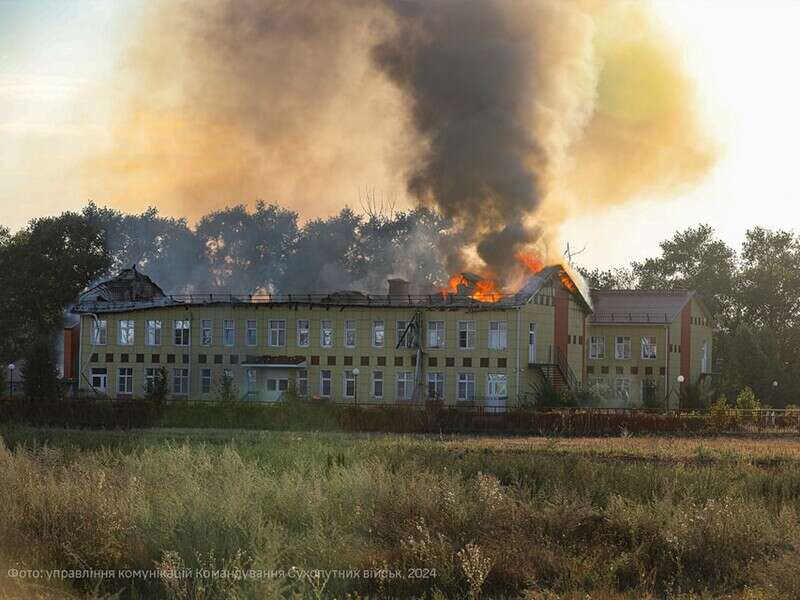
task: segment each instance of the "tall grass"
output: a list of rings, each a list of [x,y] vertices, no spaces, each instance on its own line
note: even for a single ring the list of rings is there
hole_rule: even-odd
[[[51,596],[123,593],[123,597],[205,598],[350,597],[556,597],[659,597],[686,594],[730,594],[764,598],[798,597],[794,572],[800,553],[800,465],[789,460],[777,468],[757,466],[738,454],[702,462],[632,462],[542,450],[516,451],[463,446],[458,450],[438,440],[393,436],[350,436],[338,434],[273,434],[202,441],[173,440],[154,436],[135,438],[101,433],[6,429],[0,455],[0,562],[33,568],[236,568],[306,572],[312,569],[435,569],[435,578],[272,577],[245,580],[201,579],[101,582],[77,579]],[[24,595],[28,582],[0,579],[0,596]]]

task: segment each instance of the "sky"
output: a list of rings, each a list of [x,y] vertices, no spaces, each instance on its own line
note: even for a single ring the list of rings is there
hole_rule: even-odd
[[[577,249],[586,246],[584,264],[606,268],[619,266],[658,253],[658,243],[676,231],[705,221],[728,243],[738,247],[747,229],[756,225],[800,231],[800,196],[796,182],[800,123],[800,80],[796,77],[800,40],[795,28],[800,21],[800,2],[774,0],[765,2],[676,0],[652,1],[654,14],[679,46],[684,67],[697,89],[697,109],[720,151],[717,163],[700,183],[656,197],[644,196],[622,206],[595,209],[560,225],[559,242]],[[143,0],[0,0],[0,224],[15,230],[32,218],[82,207],[89,198],[104,204],[78,175],[85,153],[109,147],[111,114],[121,93],[113,76],[125,59],[126,42]],[[363,182],[353,182],[354,198]]]

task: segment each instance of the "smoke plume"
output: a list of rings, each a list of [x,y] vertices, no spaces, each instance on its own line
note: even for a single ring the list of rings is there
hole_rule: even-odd
[[[452,270],[466,265],[505,278],[519,249],[546,254],[554,226],[576,212],[629,201],[645,194],[670,192],[703,176],[714,162],[714,154],[692,112],[693,91],[671,45],[639,3],[578,0],[498,0],[475,2],[459,0],[340,0],[336,2],[237,0],[212,0],[208,2],[168,2],[153,4],[143,16],[119,76],[124,102],[114,121],[114,149],[90,162],[95,195],[128,210],[151,202],[166,212],[195,217],[210,210],[259,198],[287,205],[309,218],[334,213],[364,185],[407,190],[400,203],[432,206],[455,224],[454,237],[461,243],[442,249]]]

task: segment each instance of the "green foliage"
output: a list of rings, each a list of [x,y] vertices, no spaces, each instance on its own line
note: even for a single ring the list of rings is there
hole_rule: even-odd
[[[168,398],[170,392],[169,387],[168,373],[165,367],[162,366],[157,369],[152,384],[148,381],[145,386],[145,394],[144,396],[146,400],[156,402],[162,402]]]
[[[237,402],[240,398],[239,389],[232,376],[226,373],[221,378],[216,390],[215,397],[216,400],[222,402]]]
[[[685,410],[702,410],[708,408],[714,396],[714,391],[709,383],[701,380],[696,383],[685,382],[680,393],[680,407]]]
[[[761,409],[761,404],[754,392],[749,386],[747,386],[741,390],[736,399],[736,408],[740,410],[745,410],[752,411]]]
[[[60,398],[62,394],[62,389],[58,378],[53,341],[47,336],[40,336],[30,343],[24,355],[24,363],[21,369],[24,380],[23,387],[25,398],[36,401],[47,401]]]

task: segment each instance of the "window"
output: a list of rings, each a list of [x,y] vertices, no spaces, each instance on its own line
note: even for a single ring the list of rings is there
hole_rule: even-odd
[[[475,344],[475,321],[458,321],[458,345],[459,349],[473,349]]]
[[[297,373],[296,386],[296,393],[298,397],[304,398],[308,396],[308,373],[306,369],[298,369]]]
[[[97,345],[105,345],[107,342],[107,320],[103,319],[104,320],[92,320],[91,334],[92,344]]]
[[[356,336],[357,332],[356,327],[356,320],[346,320],[344,324],[344,343],[346,347],[350,348],[354,348],[356,345]]]
[[[459,373],[458,377],[457,394],[457,399],[460,401],[475,401],[475,377],[473,373]]]
[[[631,338],[627,336],[617,336],[615,346],[615,359],[631,359]]]
[[[427,346],[430,348],[443,348],[445,344],[445,325],[444,321],[428,321],[427,326]]]
[[[268,324],[269,332],[269,346],[278,347],[282,347],[286,345],[286,321],[282,319],[276,320],[269,320]]]
[[[383,371],[373,371],[372,376],[372,394],[373,398],[378,399],[383,398],[383,386],[384,382]]]
[[[128,367],[118,369],[118,394],[133,394],[133,369]]]
[[[284,378],[267,378],[266,385],[267,391],[271,391],[273,392],[277,391],[284,392],[288,390],[288,379]]]
[[[345,370],[343,373],[343,396],[346,398],[353,398],[355,395],[355,376],[352,370]]]
[[[159,320],[146,320],[146,330],[145,343],[149,346],[157,346],[161,344],[161,338],[162,322]]]
[[[320,339],[320,346],[328,348],[333,347],[334,343],[334,333],[332,324],[332,320],[321,320]]]
[[[657,383],[652,379],[643,379],[640,383],[640,396],[643,407],[655,407],[656,401]]]
[[[173,383],[172,392],[176,395],[188,395],[189,391],[189,369],[185,368],[175,368],[173,371]]]
[[[656,359],[657,348],[656,343],[656,336],[641,336],[641,358],[650,360],[652,359]]]
[[[596,394],[603,398],[605,398],[607,394],[608,390],[607,390],[605,378],[601,377],[587,377],[587,385],[589,389],[592,393]]]
[[[212,321],[207,319],[201,321],[201,345],[206,346],[212,345]]]
[[[630,399],[630,379],[626,378],[617,378],[615,382],[615,399],[619,402],[623,403],[627,403]]]
[[[156,379],[158,376],[159,369],[150,367],[152,368],[145,368],[144,373],[144,391],[147,393],[154,389],[156,384]]]
[[[704,340],[701,347],[700,362],[700,373],[703,374],[708,373],[708,342]]]
[[[246,381],[247,389],[246,389],[248,396],[252,396],[256,393],[257,389],[257,373],[255,369],[247,369],[246,374]]]
[[[429,372],[427,377],[428,393],[428,399],[442,399],[444,396],[444,374],[441,372]]]
[[[385,324],[383,320],[377,320],[373,322],[373,327],[372,342],[374,347],[384,347]]]
[[[507,325],[506,321],[490,321],[489,326],[489,349],[502,350],[506,349],[507,345]]]
[[[234,320],[229,320],[227,319],[223,321],[223,345],[230,347],[235,345],[235,325]]]
[[[396,323],[397,347],[411,348],[414,347],[414,339],[412,328],[409,327],[409,321],[399,320]]]
[[[491,373],[487,375],[487,396],[491,398],[499,398],[504,399],[508,397],[507,386],[507,378],[505,374],[497,373]]]
[[[104,392],[107,388],[107,368],[91,368],[91,386],[96,390]]]
[[[331,370],[320,370],[320,396],[326,398],[330,398],[331,396],[332,385],[331,384]]]
[[[253,319],[246,320],[246,344],[249,346],[257,346],[257,321]]]
[[[134,320],[120,320],[118,324],[118,345],[134,345],[134,334],[135,324]]]
[[[201,371],[201,394],[208,394],[211,392],[212,384],[212,370],[209,368],[202,368]]]
[[[590,336],[589,343],[589,359],[604,359],[605,355],[605,338],[601,336]]]
[[[396,373],[396,400],[408,400],[412,399],[413,389],[413,373],[410,371],[401,371]]]
[[[176,346],[189,346],[190,340],[190,322],[187,318],[186,320],[174,320],[174,342]]]
[[[299,347],[309,347],[310,343],[310,321],[303,319],[297,319],[296,329],[297,345]]]

